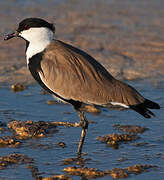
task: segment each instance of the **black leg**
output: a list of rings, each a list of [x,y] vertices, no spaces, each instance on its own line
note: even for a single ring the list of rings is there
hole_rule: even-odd
[[[79,142],[78,149],[78,156],[81,157],[81,154],[83,145],[87,131],[88,127],[88,121],[87,121],[83,111],[79,110],[77,111],[80,118],[80,126],[82,127],[81,138]]]

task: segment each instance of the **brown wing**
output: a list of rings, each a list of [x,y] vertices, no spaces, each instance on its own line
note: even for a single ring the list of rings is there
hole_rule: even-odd
[[[42,80],[48,88],[57,94],[65,99],[71,99],[91,104],[102,105],[108,104],[112,102],[122,103],[126,105],[136,105],[141,103],[145,100],[136,90],[129,86],[115,79],[107,72],[103,66],[99,64],[96,60],[84,52],[60,41],[55,40],[54,42],[50,44],[44,54],[43,59],[41,62],[41,67],[42,71],[39,73]]]

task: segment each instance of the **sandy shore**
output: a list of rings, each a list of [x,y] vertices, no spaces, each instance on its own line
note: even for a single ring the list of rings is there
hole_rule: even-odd
[[[30,84],[34,82],[34,81],[27,69],[24,51],[25,47],[25,42],[20,39],[13,39],[7,42],[3,41],[3,34],[15,29],[21,20],[27,17],[40,17],[46,19],[55,24],[56,28],[56,38],[64,41],[80,48],[84,50],[93,56],[107,68],[109,72],[119,79],[129,80],[142,79],[149,79],[160,82],[164,74],[164,38],[163,33],[164,28],[163,21],[164,17],[163,8],[164,2],[159,0],[154,1],[150,0],[135,1],[127,0],[124,1],[120,0],[115,1],[111,0],[107,1],[103,0],[102,1],[96,0],[92,1],[88,0],[81,1],[77,0],[65,1],[39,1],[42,3],[34,2],[31,0],[25,3],[17,0],[0,1],[0,13],[1,11],[0,22],[1,27],[0,30],[1,35],[0,42],[0,83],[9,85],[16,82]]]

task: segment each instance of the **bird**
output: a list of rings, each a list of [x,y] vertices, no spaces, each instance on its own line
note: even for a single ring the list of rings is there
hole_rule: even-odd
[[[145,98],[135,89],[131,86],[115,78],[95,59],[90,55],[82,50],[62,41],[57,39],[54,37],[55,31],[54,25],[43,19],[34,17],[24,19],[20,22],[16,31],[12,33],[5,35],[4,40],[8,40],[14,37],[20,37],[26,41],[26,46],[25,50],[27,66],[33,77],[40,85],[44,89],[63,102],[71,104],[79,116],[80,120],[79,124],[82,129],[80,140],[78,146],[78,156],[81,156],[85,138],[88,128],[88,124],[83,107],[86,104],[104,107],[120,107],[133,110],[140,114],[146,118],[150,118],[156,115],[148,109],[160,109],[160,105],[157,103]]]

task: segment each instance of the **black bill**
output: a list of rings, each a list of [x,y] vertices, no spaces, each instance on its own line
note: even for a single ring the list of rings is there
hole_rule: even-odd
[[[16,31],[16,32],[9,34],[5,35],[4,40],[8,40],[14,37],[17,37],[19,33]]]

